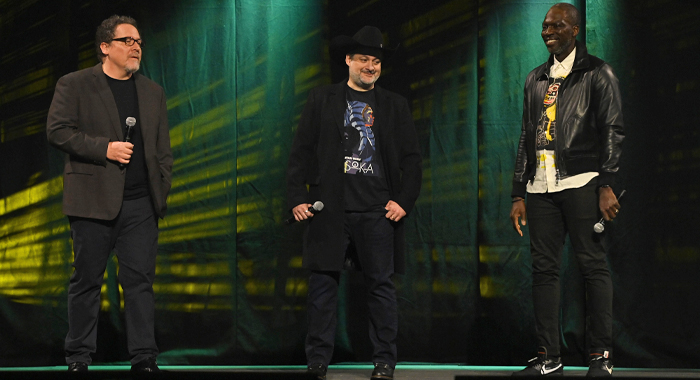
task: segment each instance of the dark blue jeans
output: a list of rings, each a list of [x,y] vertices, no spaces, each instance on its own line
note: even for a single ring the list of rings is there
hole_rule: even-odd
[[[80,362],[91,363],[90,354],[96,351],[97,324],[100,305],[100,293],[107,262],[112,251],[116,253],[119,263],[118,280],[122,287],[124,296],[128,350],[133,364],[158,354],[154,333],[154,316],[155,302],[153,288],[158,240],[158,223],[149,196],[134,200],[124,201],[120,213],[114,220],[108,221],[85,218],[69,217],[74,254],[73,272],[68,289],[68,310],[69,330],[65,341],[66,363]]]
[[[369,334],[373,349],[373,362],[387,363],[394,368],[397,360],[396,341],[398,330],[398,321],[396,291],[391,277],[394,272],[394,246],[393,242],[394,234],[392,222],[384,217],[384,212],[349,213],[345,213],[345,251],[351,244],[355,248],[367,292],[369,315]],[[307,308],[308,333],[306,340],[307,364],[321,363],[327,366],[332,358],[337,320],[337,306],[340,272],[325,272],[315,271],[310,275]]]
[[[602,235],[594,232],[593,227],[600,217],[596,179],[583,187],[554,193],[536,194],[528,194],[527,205],[527,214],[530,230],[533,282],[532,286],[537,339],[538,345],[546,348],[549,355],[560,356],[559,324],[560,306],[560,271],[561,257],[566,234],[568,234],[586,285],[589,349],[595,351],[605,349],[612,351],[612,306],[613,288],[604,248],[601,242]]]

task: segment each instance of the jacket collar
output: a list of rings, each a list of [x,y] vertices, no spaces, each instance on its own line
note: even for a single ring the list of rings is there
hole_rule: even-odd
[[[123,135],[119,120],[119,115],[115,100],[106,78],[106,74],[103,72],[102,63],[99,63],[91,69],[95,86],[100,97],[101,98],[107,112],[108,119],[110,120],[113,130],[118,137],[119,141],[123,141]]]
[[[571,71],[574,72],[574,71],[583,70],[589,67],[590,64],[589,59],[589,55],[585,44],[577,40],[575,42],[576,50],[576,54],[573,66]],[[554,58],[553,54],[550,54],[549,58],[545,64],[540,66],[540,68],[536,76],[539,80],[547,79],[550,69],[554,62]]]

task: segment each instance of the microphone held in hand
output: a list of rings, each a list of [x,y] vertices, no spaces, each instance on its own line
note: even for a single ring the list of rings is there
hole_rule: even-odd
[[[124,142],[130,142],[134,127],[136,123],[136,119],[133,117],[127,117],[125,122],[126,124],[126,129],[124,138]],[[120,163],[119,166],[121,169],[125,168],[126,164]]]
[[[136,123],[136,119],[133,117],[127,117],[126,120],[126,125],[125,142],[130,142],[133,131],[133,127],[134,127]]]
[[[312,213],[310,214],[315,214],[319,212],[324,208],[324,204],[320,201],[316,201],[312,206],[308,208],[308,212]],[[294,223],[297,222],[296,218],[293,216],[285,220],[285,224],[289,225]]]
[[[601,233],[603,232],[605,227],[604,226],[605,221],[604,218],[601,218],[601,220],[593,226],[595,227],[593,228],[596,233]]]
[[[599,233],[599,234],[603,232],[605,228],[605,219],[601,218],[599,222],[595,224],[593,228],[595,233]],[[626,190],[623,190],[617,198],[619,203],[622,198],[626,192]]]

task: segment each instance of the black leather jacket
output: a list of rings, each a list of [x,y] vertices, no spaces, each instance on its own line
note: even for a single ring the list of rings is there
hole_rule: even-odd
[[[584,44],[576,41],[576,56],[572,70],[560,87],[557,102],[557,137],[555,141],[555,150],[556,164],[560,179],[587,172],[598,172],[598,185],[613,185],[619,168],[619,161],[624,134],[623,128],[622,105],[618,81],[610,65],[595,56],[589,55]],[[512,196],[525,197],[527,182],[534,178],[537,161],[536,156],[536,130],[543,108],[544,97],[547,91],[550,68],[553,63],[553,55],[549,60],[529,73],[524,86],[524,99],[521,136],[519,141],[514,174]]]

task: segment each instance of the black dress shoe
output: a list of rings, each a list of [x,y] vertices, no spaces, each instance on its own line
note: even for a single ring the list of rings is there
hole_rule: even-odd
[[[161,373],[161,371],[157,365],[155,357],[151,357],[143,360],[137,363],[132,365],[131,370],[132,373],[144,374],[153,373]]]
[[[88,372],[88,364],[83,362],[73,362],[68,365],[68,372]]]
[[[314,375],[319,380],[326,380],[326,376],[327,368],[324,364],[319,363],[316,363],[308,365],[307,369],[307,373]]]
[[[387,364],[383,363],[374,363],[375,368],[372,373],[371,380],[393,380],[394,369]]]

